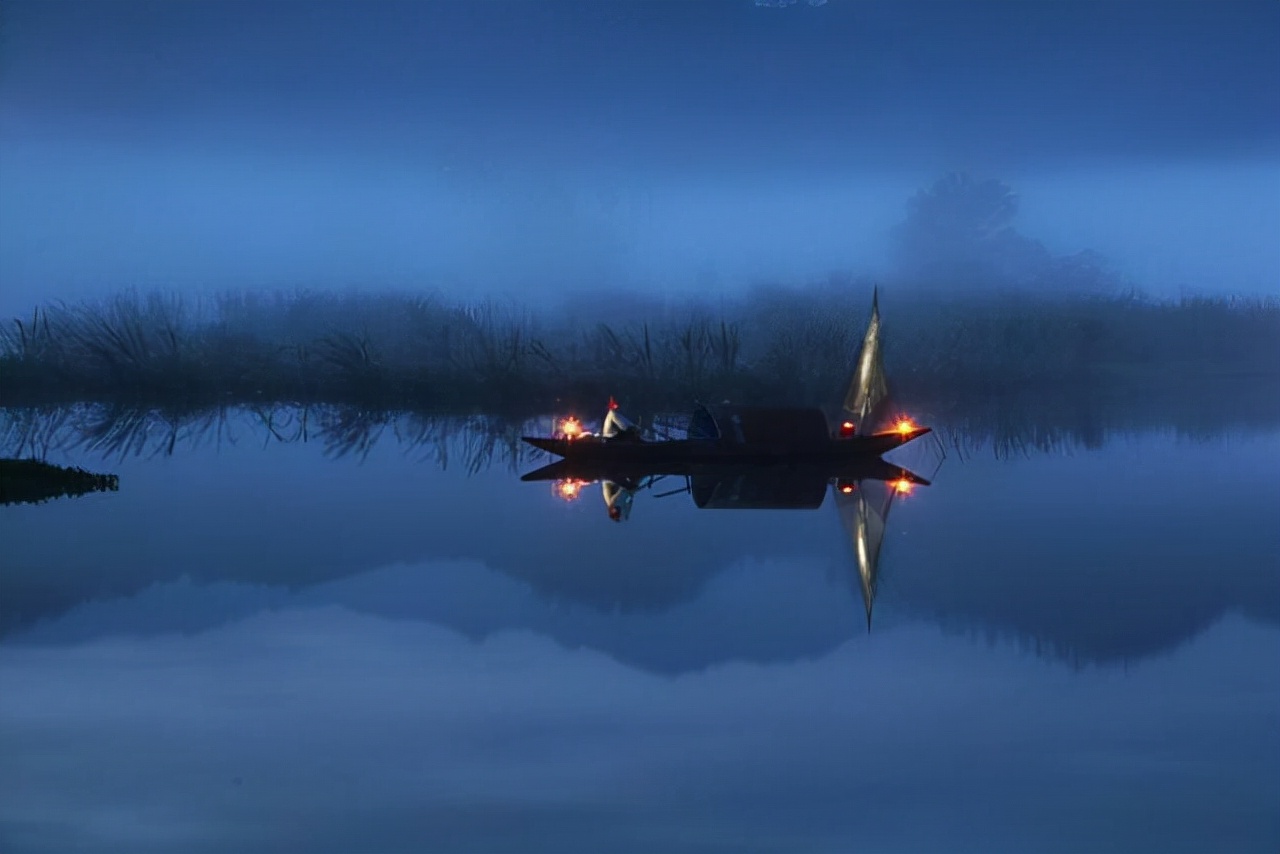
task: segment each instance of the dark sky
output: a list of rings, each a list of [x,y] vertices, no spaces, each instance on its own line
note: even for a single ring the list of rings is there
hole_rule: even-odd
[[[876,269],[885,230],[901,217],[907,194],[953,168],[1002,177],[1024,196],[1024,230],[1063,251],[1097,247],[1154,285],[1276,290],[1280,272],[1280,167],[1280,3],[971,3],[832,2],[767,9],[749,0],[726,2],[485,2],[462,3],[2,3],[0,66],[0,287],[29,299],[33,288],[107,288],[130,282],[227,285],[420,283],[510,290],[552,279],[569,287],[608,276],[640,286],[678,288],[701,270],[734,281],[757,275],[804,276],[832,267]]]

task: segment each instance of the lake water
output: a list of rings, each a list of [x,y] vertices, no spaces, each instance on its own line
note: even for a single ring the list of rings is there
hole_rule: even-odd
[[[627,522],[611,522],[596,484],[568,502],[549,484],[518,481],[539,460],[487,454],[483,438],[461,435],[413,444],[391,424],[377,441],[279,441],[242,413],[202,434],[48,452],[49,460],[119,474],[119,491],[0,510],[0,851],[617,851],[1280,851],[1280,429],[1188,437],[1172,433],[1108,434],[1096,449],[1070,445],[999,458],[988,446],[950,454],[930,485],[895,500],[884,537],[870,628],[852,543],[830,495],[816,511],[699,510],[688,494],[638,494]],[[932,474],[906,447],[901,460]]]

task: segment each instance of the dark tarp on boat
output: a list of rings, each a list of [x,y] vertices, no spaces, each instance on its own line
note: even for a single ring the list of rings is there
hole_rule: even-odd
[[[689,439],[717,439],[728,446],[761,445],[783,449],[812,447],[830,440],[830,429],[826,414],[819,408],[803,409],[735,406],[726,404],[712,407],[699,406],[691,419],[688,433]]]
[[[687,432],[687,438],[694,440],[719,440],[720,432],[715,419],[705,406],[699,405],[695,410],[690,420]]]

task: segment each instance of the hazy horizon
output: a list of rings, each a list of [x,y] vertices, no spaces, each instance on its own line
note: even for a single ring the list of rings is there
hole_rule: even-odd
[[[478,292],[538,302],[570,291],[612,289],[664,296],[732,292],[757,281],[802,282],[834,272],[892,275],[888,236],[913,193],[952,170],[1001,179],[1021,197],[1015,228],[1060,255],[1095,249],[1134,285],[1156,295],[1280,292],[1280,4],[914,4],[841,2],[771,8],[744,1],[715,3],[169,4],[5,3],[0,19],[0,312],[14,313],[51,299],[96,296],[134,287],[199,291],[309,287],[431,290],[456,298]]]

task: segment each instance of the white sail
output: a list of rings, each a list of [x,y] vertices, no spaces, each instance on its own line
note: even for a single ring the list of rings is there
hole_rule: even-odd
[[[878,308],[878,296],[874,294],[871,317],[866,330],[850,384],[843,403],[844,418],[855,425],[856,432],[862,434],[874,431],[882,425],[888,404],[889,392],[881,350],[881,324]]]

